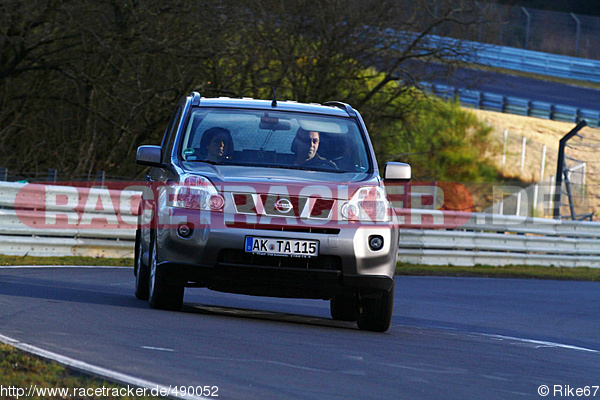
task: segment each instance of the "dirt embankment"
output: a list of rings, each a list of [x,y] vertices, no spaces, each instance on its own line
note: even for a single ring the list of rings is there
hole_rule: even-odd
[[[560,139],[575,127],[575,123],[560,122],[488,111],[469,109],[481,120],[486,122],[492,127],[491,140],[487,156],[492,160],[507,181],[518,180],[531,183],[543,180],[550,181],[556,174],[558,149]],[[585,127],[574,137],[570,140],[566,149],[567,167],[573,167],[583,162],[585,163],[585,196],[590,212],[594,213],[596,217],[600,217],[600,129],[596,128]],[[523,167],[521,163],[522,158],[523,138],[527,139]],[[582,173],[573,173],[573,179],[581,179]],[[504,151],[504,131],[507,131],[506,151]],[[541,176],[543,159],[545,162],[543,168],[543,176]],[[543,152],[544,144],[546,148],[544,159]],[[580,165],[577,171],[583,171]]]

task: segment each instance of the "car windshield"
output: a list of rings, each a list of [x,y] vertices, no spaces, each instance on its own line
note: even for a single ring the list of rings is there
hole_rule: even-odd
[[[363,137],[355,119],[294,112],[245,110],[220,108],[197,108],[192,112],[178,156],[183,162],[204,162],[227,165],[243,165],[282,168],[290,168],[338,172],[365,172],[371,170],[370,162]]]

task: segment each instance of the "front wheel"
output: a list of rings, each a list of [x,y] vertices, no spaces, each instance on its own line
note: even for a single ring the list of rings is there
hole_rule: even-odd
[[[149,298],[149,303],[152,308],[159,309],[176,311],[182,309],[185,286],[172,285],[168,284],[163,276],[160,275],[157,266],[157,250],[156,238],[152,238],[150,246],[150,255]]]
[[[384,332],[388,330],[390,326],[392,317],[395,286],[395,281],[389,291],[381,291],[380,296],[359,298],[357,321],[357,325],[361,330],[365,330],[377,332]]]
[[[357,319],[356,315],[357,311],[357,302],[355,296],[342,295],[338,295],[330,300],[330,309],[331,315],[334,320],[345,321],[356,321]]]
[[[149,276],[150,274],[148,265],[144,264],[143,259],[143,250],[141,238],[141,232],[139,228],[136,232],[135,247],[134,272],[135,276],[135,298],[142,300],[149,300]]]

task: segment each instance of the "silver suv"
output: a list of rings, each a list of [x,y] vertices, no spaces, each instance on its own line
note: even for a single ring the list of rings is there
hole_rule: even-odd
[[[386,332],[391,322],[394,292],[394,275],[398,246],[396,218],[385,191],[365,125],[359,113],[347,104],[336,102],[313,104],[241,98],[204,98],[194,91],[178,103],[160,146],[140,146],[137,152],[136,162],[150,167],[148,190],[144,192],[136,238],[135,273],[137,298],[148,301],[153,308],[177,310],[182,307],[185,287],[202,287],[225,292],[265,296],[308,298],[330,300],[331,316],[336,320],[356,321],[360,329]],[[383,177],[391,181],[409,181],[411,172],[409,164],[387,163]]]

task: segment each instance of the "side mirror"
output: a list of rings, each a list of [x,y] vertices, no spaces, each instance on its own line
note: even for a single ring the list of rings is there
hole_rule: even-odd
[[[156,167],[163,167],[164,165],[162,161],[162,149],[160,146],[150,145],[146,145],[138,147],[136,157],[136,163],[143,165],[151,166]]]
[[[385,164],[384,173],[384,180],[388,181],[392,181],[407,182],[411,180],[411,167],[409,164],[397,162],[389,162]]]

